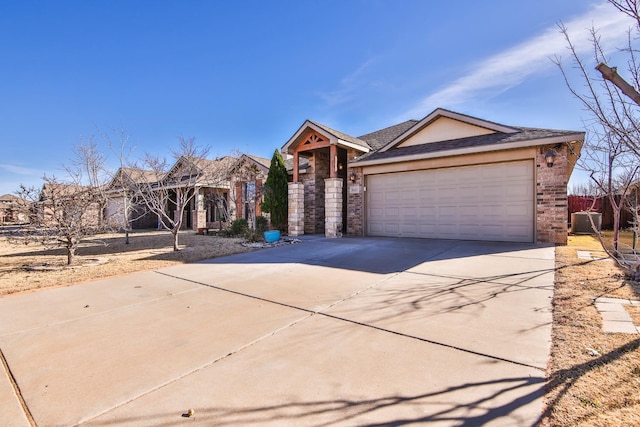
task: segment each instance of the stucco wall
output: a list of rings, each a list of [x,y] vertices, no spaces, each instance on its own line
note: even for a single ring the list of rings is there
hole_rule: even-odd
[[[453,139],[496,133],[492,130],[483,128],[446,117],[440,117],[423,129],[398,146],[403,147]]]

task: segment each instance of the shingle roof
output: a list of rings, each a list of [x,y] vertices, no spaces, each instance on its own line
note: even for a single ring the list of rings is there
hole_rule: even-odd
[[[245,155],[261,165],[266,167],[267,169],[270,168],[271,162],[271,160],[269,159],[256,156],[255,155],[245,154]]]
[[[400,135],[417,124],[419,120],[409,120],[402,123],[398,124],[360,136],[357,138],[364,141],[375,151],[376,151],[395,139]]]
[[[152,182],[157,179],[156,174],[154,171],[136,168],[122,167],[121,169],[122,173],[125,173],[130,180],[135,183],[146,182]]]
[[[308,159],[303,157],[299,157],[299,169],[304,170],[305,170],[310,167],[309,161]],[[288,173],[291,174],[293,173],[293,158],[288,158],[290,159],[285,159],[285,167]]]
[[[19,199],[20,198],[16,196],[11,194],[5,194],[1,196],[0,195],[0,200],[5,201],[14,201]]]
[[[423,144],[390,149],[384,152],[379,151],[367,154],[353,162],[389,159],[400,157],[431,153],[441,152],[459,149],[484,147],[495,145],[497,150],[502,145],[513,143],[538,140],[557,137],[567,137],[583,133],[574,131],[518,127],[512,127],[518,132],[510,133],[505,133],[499,132],[491,134],[427,143]]]
[[[200,158],[194,159],[194,163],[202,172],[201,180],[213,184],[217,184],[221,181],[227,179],[230,171],[237,161],[237,158],[230,156],[225,156],[225,157],[213,159]]]

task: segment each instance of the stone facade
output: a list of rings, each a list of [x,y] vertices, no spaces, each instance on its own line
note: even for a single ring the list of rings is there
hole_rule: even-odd
[[[555,150],[556,155],[553,167],[548,167],[545,160],[545,153],[550,147],[544,147],[538,150],[536,156],[536,243],[549,243],[566,245],[567,241],[568,227],[567,213],[568,209],[567,184],[568,169],[567,152],[567,146],[563,145]]]
[[[325,207],[325,237],[342,237],[343,229],[342,213],[343,201],[343,182],[342,178],[327,178],[325,181],[325,193],[324,197]]]
[[[304,234],[305,222],[305,214],[304,197],[305,191],[303,183],[288,183],[288,234],[291,236],[299,236]]]

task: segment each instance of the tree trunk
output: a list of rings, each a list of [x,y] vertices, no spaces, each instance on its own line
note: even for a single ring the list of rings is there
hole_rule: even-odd
[[[67,265],[72,265],[74,260],[76,248],[74,244],[73,240],[71,237],[67,237]]]
[[[173,237],[173,250],[175,251],[179,251],[178,242],[179,229],[178,228],[174,228],[172,231]]]

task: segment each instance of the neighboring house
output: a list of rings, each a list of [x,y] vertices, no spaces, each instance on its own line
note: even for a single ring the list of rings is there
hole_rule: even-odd
[[[14,195],[8,194],[0,196],[0,224],[16,224],[23,223],[28,221],[28,216],[25,212],[25,210],[27,203],[22,199]]]
[[[190,199],[183,215],[183,228],[197,230],[222,228],[230,221],[239,218],[244,218],[251,222],[256,216],[261,214],[259,207],[262,195],[262,184],[266,178],[270,161],[256,156],[243,155],[239,158],[228,156],[212,160],[199,158],[194,161],[183,157],[178,159],[165,176],[156,176],[155,172],[131,168],[120,168],[107,187],[109,198],[105,212],[105,218],[117,218],[123,225],[128,223],[132,229],[150,228],[158,226],[158,217],[150,212],[142,198],[136,196],[135,187],[167,191],[170,200],[175,200],[176,192],[187,188],[189,193],[183,196]],[[169,201],[165,209],[168,214],[174,218],[177,214],[175,204]]]
[[[145,182],[152,182],[156,181],[156,177],[155,172],[136,168],[120,167],[112,179],[105,187],[105,194],[107,199],[105,208],[103,213],[105,220],[112,224],[117,225],[124,229],[138,229],[153,228],[157,227],[158,218],[148,210],[144,202],[137,198],[133,189],[135,186]]]
[[[75,227],[90,229],[100,227],[104,225],[102,212],[104,208],[101,192],[91,187],[79,185],[49,182],[44,184],[39,194],[39,200],[33,204],[32,214],[36,216],[35,221],[38,225],[65,228],[71,224]]]
[[[343,234],[358,235],[549,243],[567,244],[567,184],[584,141],[584,132],[508,126],[443,109],[437,109],[421,120],[412,120],[355,138],[308,119],[283,146],[282,151],[293,158],[292,165],[301,165],[302,158],[308,162],[305,168],[292,167],[292,181],[289,185],[289,234],[323,233],[330,238]]]
[[[251,224],[255,221],[255,217],[263,214],[261,210],[260,203],[263,199],[263,185],[267,177],[270,166],[271,160],[256,156],[243,154],[234,166],[230,174],[230,180],[232,183],[232,197],[235,208],[233,219],[245,219]]]

